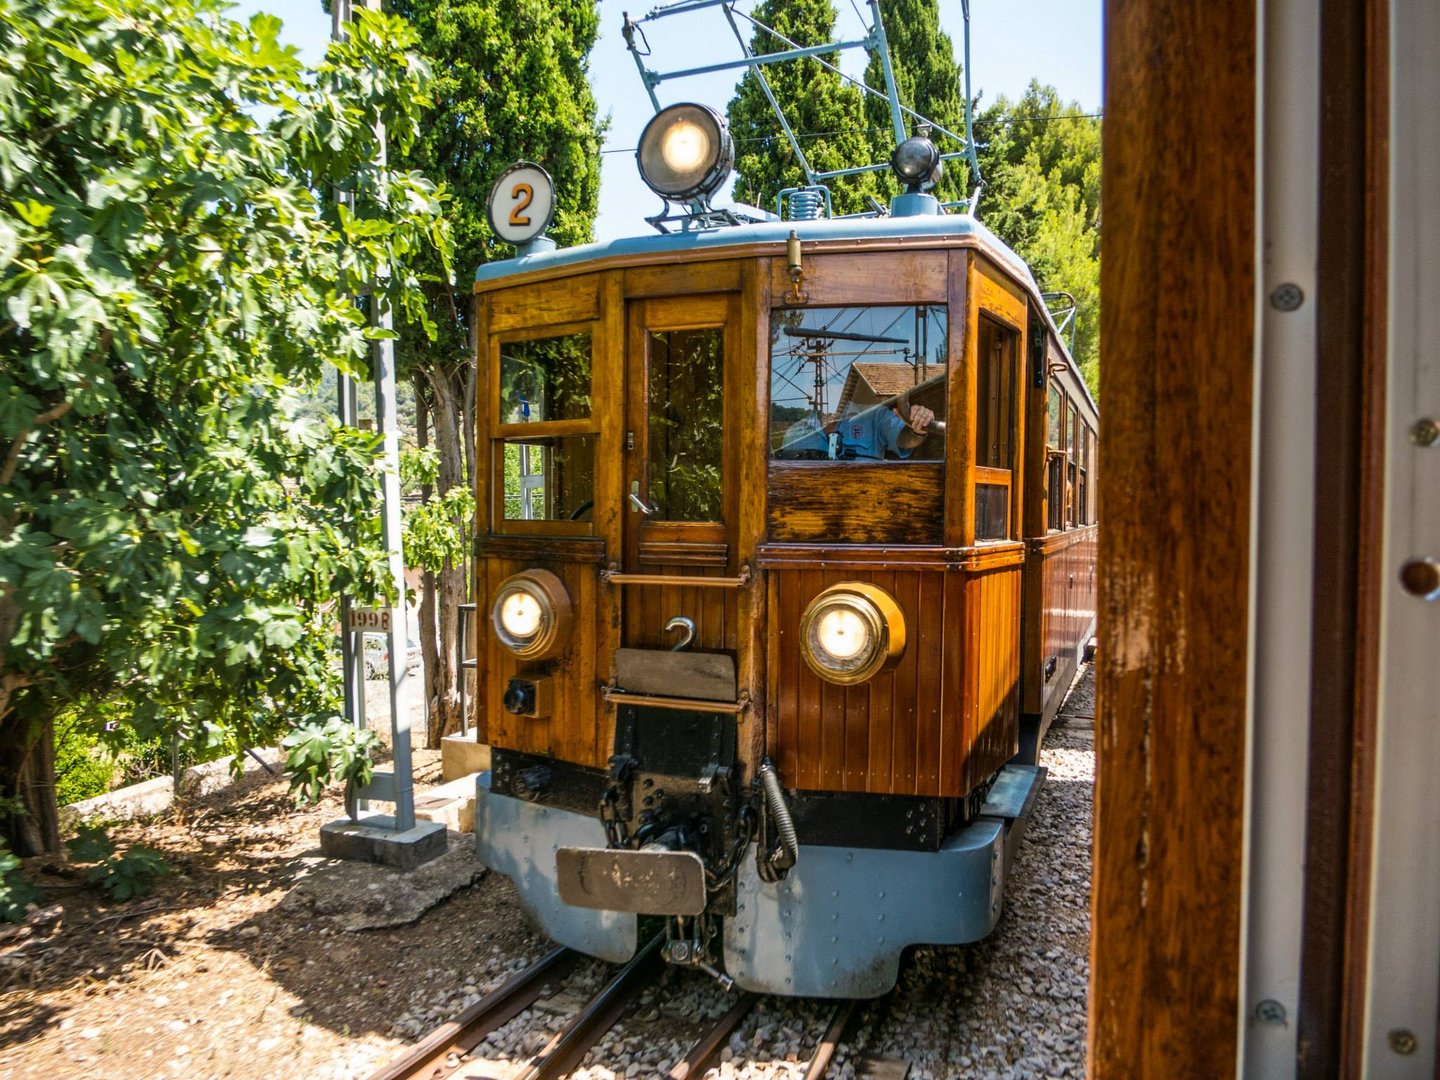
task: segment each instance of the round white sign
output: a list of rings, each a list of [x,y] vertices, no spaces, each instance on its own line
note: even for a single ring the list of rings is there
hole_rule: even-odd
[[[532,163],[522,161],[513,165],[500,176],[491,191],[488,202],[488,218],[493,231],[501,240],[518,245],[523,244],[543,234],[550,224],[555,209],[554,184],[544,169]]]

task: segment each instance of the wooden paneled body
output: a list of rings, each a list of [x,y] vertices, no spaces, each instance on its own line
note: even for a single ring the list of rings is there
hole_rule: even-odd
[[[941,544],[943,536],[944,466],[940,462],[897,467],[895,462],[846,466],[842,484],[836,481],[828,465],[804,462],[774,462],[769,470],[768,537],[773,541],[823,543],[842,536],[847,543],[884,544]]]
[[[990,555],[979,567],[946,560],[944,550],[889,552],[871,549],[864,560],[849,560],[832,550],[829,559],[781,547],[762,552],[762,566],[767,567],[770,618],[769,667],[774,674],[769,690],[767,749],[790,785],[807,790],[964,797],[1015,754],[1018,736],[1019,658],[1014,639],[1020,616],[1021,552],[1018,546]],[[839,686],[819,678],[803,660],[798,639],[801,612],[820,591],[842,582],[865,582],[882,588],[897,601],[905,621],[908,646],[898,665],[857,686]]]
[[[739,599],[738,590],[721,589],[680,585],[656,585],[629,588],[623,606],[623,639],[629,647],[665,649],[675,645],[676,634],[665,634],[663,627],[671,617],[680,616],[693,620],[696,635],[690,648],[695,651],[737,653],[740,639],[738,619]],[[645,567],[644,572],[677,577],[700,576],[719,577],[725,574],[724,566],[699,568],[690,564],[662,564]]]
[[[596,651],[592,648],[568,648],[555,660],[536,663],[521,662],[500,645],[485,617],[477,653],[477,736],[493,745],[539,755],[548,755],[589,767],[603,768],[608,760],[613,733],[613,717],[606,716],[597,693]],[[546,569],[560,577],[571,597],[574,614],[573,636],[576,641],[593,642],[597,637],[597,620],[602,617],[599,574],[600,546],[592,541],[553,543],[538,549],[510,538],[491,540],[476,558],[477,587],[481,596],[492,596],[503,580],[526,569]],[[548,675],[553,681],[553,712],[547,719],[516,717],[503,708],[502,698],[510,677]]]
[[[1076,672],[1080,655],[1095,631],[1097,578],[1096,569],[1098,526],[1090,526],[1028,541],[1025,572],[1025,636],[1023,648],[1023,713],[1040,717],[1043,725],[1048,725],[1059,708]]]
[[[803,308],[907,304],[944,310],[945,379],[923,380],[928,398],[914,400],[948,421],[910,461],[771,460],[771,314],[791,287],[782,245],[754,245],[657,262],[613,257],[548,275],[525,274],[479,286],[476,596],[479,612],[477,727],[493,745],[603,769],[613,749],[615,710],[601,691],[614,683],[617,648],[668,649],[677,638],[664,627],[676,615],[694,621],[693,650],[731,655],[738,675],[740,759],[749,774],[770,753],[788,788],[962,798],[973,793],[1016,753],[1022,703],[1022,622],[1031,594],[1025,582],[1031,499],[1045,495],[1029,448],[1035,408],[1026,359],[1036,326],[1053,341],[1036,296],[975,238],[958,244],[952,236],[927,248],[915,238],[806,248]],[[723,382],[719,496],[701,521],[666,512],[652,474],[670,457],[649,411],[663,408],[649,381],[675,354],[651,354],[664,334],[723,331],[723,348],[709,354]],[[906,618],[908,647],[896,666],[853,688],[822,681],[803,660],[798,646],[799,617],[817,591],[843,581],[871,582],[892,595]],[[587,334],[592,345],[588,414],[523,423],[503,410],[502,350],[558,333]],[[544,520],[518,520],[507,509],[506,440],[550,447],[573,438],[593,439],[593,508]],[[500,581],[530,567],[559,575],[575,607],[570,642],[555,659],[523,665],[498,643],[487,613]],[[552,678],[554,709],[547,719],[515,718],[501,706],[507,682],[514,676]],[[1006,536],[976,543],[976,482],[1008,489]],[[977,463],[974,430],[978,395],[990,392],[991,429],[1003,415],[1003,467]],[[998,331],[1013,360],[978,379],[974,359],[979,341],[995,342]],[[1066,554],[1054,555],[1055,573],[1093,549],[1093,528],[1087,545],[1066,534]],[[734,587],[703,588],[686,580],[727,579]],[[995,398],[996,371],[1009,379]],[[1093,611],[1093,590],[1078,603]],[[1054,612],[1076,609],[1067,597]]]

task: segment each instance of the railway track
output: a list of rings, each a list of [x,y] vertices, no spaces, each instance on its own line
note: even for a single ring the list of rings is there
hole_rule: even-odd
[[[496,1073],[496,1063],[470,1059],[470,1054],[490,1035],[540,1000],[555,995],[584,957],[566,948],[556,948],[412,1047],[409,1051],[370,1076],[374,1080],[560,1080],[579,1068],[587,1055],[622,1018],[644,990],[654,985],[664,968],[659,949],[664,936],[657,936],[607,982],[604,987],[528,1060],[510,1065],[508,1072]],[[756,994],[742,993],[733,1006],[696,1040],[686,1055],[665,1074],[666,1080],[699,1080],[761,998]],[[806,1080],[822,1080],[856,1016],[857,1001],[840,1001],[833,1008],[825,1032],[819,1038],[804,1075]]]

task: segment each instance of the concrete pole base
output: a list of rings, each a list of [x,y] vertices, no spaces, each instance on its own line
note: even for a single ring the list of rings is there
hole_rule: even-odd
[[[396,831],[394,818],[387,815],[370,815],[357,822],[347,818],[327,823],[320,830],[321,852],[328,857],[356,861],[377,863],[405,870],[412,869],[445,853],[447,849],[446,827],[442,822],[417,821],[412,829],[402,832]]]

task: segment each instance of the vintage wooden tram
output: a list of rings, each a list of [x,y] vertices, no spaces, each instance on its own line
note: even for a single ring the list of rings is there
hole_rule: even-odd
[[[493,754],[477,800],[477,843],[484,863],[513,877],[523,905],[554,940],[613,961],[633,955],[642,916],[663,918],[666,959],[711,970],[749,990],[860,998],[889,990],[905,946],[976,941],[995,926],[1013,852],[1043,779],[1037,753],[1094,627],[1096,409],[1026,266],[971,214],[946,212],[924,190],[941,157],[923,136],[903,140],[891,164],[908,188],[884,215],[833,219],[801,191],[788,217],[711,211],[705,197],[728,172],[723,120],[700,105],[663,109],[647,129],[638,155],[648,184],[691,212],[660,221],[660,234],[565,250],[537,244],[477,272],[477,603],[490,613],[477,650],[477,723]],[[538,197],[524,165],[510,194],[509,224]]]

